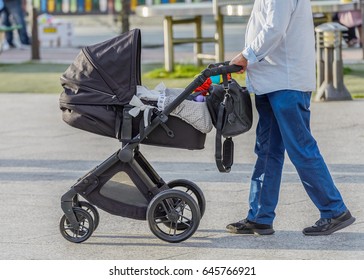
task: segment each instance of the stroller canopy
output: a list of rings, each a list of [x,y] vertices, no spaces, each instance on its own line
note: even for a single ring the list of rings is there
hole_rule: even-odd
[[[141,84],[140,63],[141,46],[140,29],[134,29],[112,39],[90,46],[84,47],[73,62],[61,77],[61,83],[67,93],[66,95],[62,95],[63,102],[77,104],[93,104],[97,105],[108,104],[118,104],[122,105],[128,103],[136,92],[136,86]]]

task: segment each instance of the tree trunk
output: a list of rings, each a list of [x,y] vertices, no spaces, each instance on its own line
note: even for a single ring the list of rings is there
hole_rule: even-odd
[[[121,33],[124,33],[130,30],[129,18],[130,12],[130,0],[122,0],[122,4],[121,19]]]
[[[40,60],[40,48],[38,32],[38,20],[37,22],[38,13],[37,9],[33,7],[32,10],[32,32],[31,51],[31,59],[34,60]]]

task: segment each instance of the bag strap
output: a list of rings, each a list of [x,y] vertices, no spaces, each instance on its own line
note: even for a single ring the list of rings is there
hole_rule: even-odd
[[[224,122],[225,113],[225,103],[221,102],[219,106],[217,121],[216,126],[215,149],[215,159],[217,167],[220,172],[226,173],[230,172],[233,162],[234,148],[234,144],[231,137],[226,138],[222,146],[222,130]]]
[[[129,110],[132,109],[132,106],[127,105],[123,108],[122,117],[122,121],[120,135],[120,139],[123,144],[125,144],[129,142],[132,138],[132,117],[129,113]]]

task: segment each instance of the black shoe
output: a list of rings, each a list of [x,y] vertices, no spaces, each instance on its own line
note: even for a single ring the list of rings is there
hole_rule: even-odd
[[[305,228],[303,231],[303,234],[313,236],[325,235],[329,235],[352,224],[355,220],[355,219],[351,214],[349,210],[346,210],[344,213],[339,216],[335,218],[322,218],[317,221],[313,226]]]
[[[251,234],[266,235],[270,235],[274,233],[274,231],[271,225],[254,223],[246,219],[245,219],[238,222],[230,224],[226,226],[227,230],[231,233],[242,234]]]

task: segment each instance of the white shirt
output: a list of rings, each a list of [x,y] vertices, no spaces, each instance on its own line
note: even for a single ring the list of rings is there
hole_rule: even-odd
[[[253,10],[247,26],[245,37],[245,48],[242,53],[244,57],[248,60],[247,72],[247,86],[249,91],[258,95],[285,89],[304,91],[314,91],[316,86],[315,61],[315,38],[311,5],[309,0],[255,0]]]

